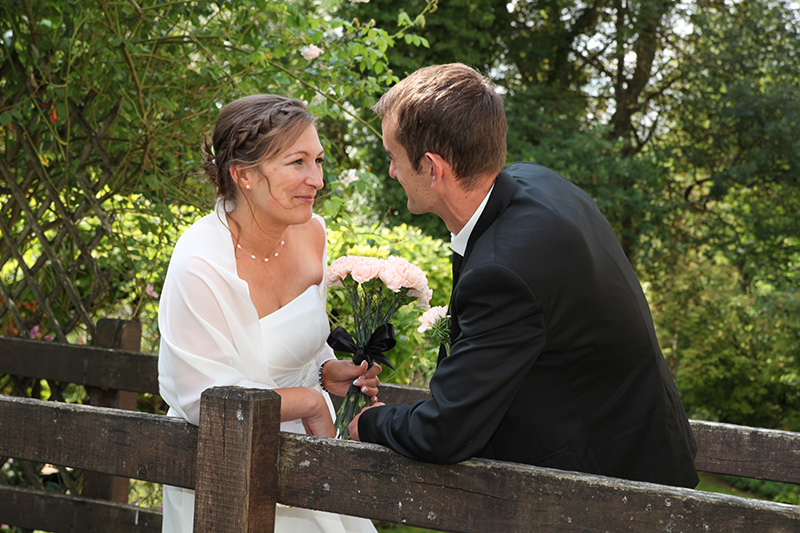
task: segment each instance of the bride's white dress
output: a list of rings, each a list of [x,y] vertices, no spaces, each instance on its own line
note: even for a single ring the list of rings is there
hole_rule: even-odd
[[[259,319],[249,297],[249,289],[236,273],[234,253],[228,231],[217,214],[213,212],[196,223],[182,235],[175,248],[162,292],[159,313],[161,344],[159,356],[159,380],[162,398],[170,405],[169,415],[182,417],[196,425],[199,419],[199,400],[203,390],[216,385],[233,385],[255,388],[311,387],[321,392],[327,400],[332,417],[335,416],[329,396],[318,386],[318,365],[334,356],[325,342],[330,331],[325,304],[326,291],[324,285],[311,286],[289,303],[271,314]],[[276,510],[275,531],[287,533],[376,533],[372,523],[365,519],[278,505]],[[195,491],[164,485],[163,510],[163,531],[171,533],[192,532]],[[305,434],[301,420],[282,422],[281,431]]]

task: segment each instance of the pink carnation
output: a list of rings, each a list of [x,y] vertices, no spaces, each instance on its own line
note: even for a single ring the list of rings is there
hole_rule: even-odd
[[[390,291],[397,292],[405,285],[405,278],[401,270],[392,265],[387,263],[384,269],[380,272],[379,277]]]
[[[447,306],[435,306],[427,310],[418,319],[421,324],[418,328],[418,332],[422,333],[432,328],[436,322],[446,317],[448,308]]]
[[[357,257],[352,265],[350,274],[355,282],[363,283],[379,276],[382,272],[384,268],[384,260],[371,257]]]
[[[427,289],[427,279],[423,271],[418,267],[410,263],[406,259],[394,256],[391,256],[385,260],[384,268],[380,274],[380,278],[390,290],[397,292],[404,287],[414,289],[421,292]]]
[[[327,286],[342,286],[342,280],[350,275],[355,282],[362,283],[368,281],[377,277],[383,266],[383,260],[371,257],[351,256],[343,256],[332,262],[326,273],[325,278]]]
[[[332,262],[325,275],[325,281],[327,286],[343,286],[342,281],[350,272],[353,263],[355,258],[351,256],[343,256]]]
[[[429,307],[432,296],[432,291],[428,286],[426,277],[423,271],[403,258],[392,256],[384,260],[371,257],[357,256],[343,256],[332,262],[325,275],[325,282],[328,287],[337,286],[343,286],[343,281],[349,274],[356,283],[362,284],[376,278],[380,279],[384,284],[386,288],[396,293],[403,288],[409,289],[408,296],[416,298],[418,307],[425,309]]]
[[[412,297],[418,298],[417,306],[422,309],[426,309],[430,307],[430,302],[432,298],[433,292],[429,287],[425,287],[423,290],[412,289],[408,291],[408,295]]]

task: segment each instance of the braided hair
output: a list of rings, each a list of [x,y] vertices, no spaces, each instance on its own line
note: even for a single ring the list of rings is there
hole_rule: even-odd
[[[261,94],[243,97],[224,106],[219,112],[211,141],[206,137],[202,147],[204,170],[216,190],[217,197],[226,202],[235,199],[238,186],[233,179],[230,172],[231,165],[237,165],[244,170],[255,168],[265,161],[269,161],[295,142],[309,125],[315,124],[317,118],[309,113],[304,103],[298,100],[270,94]]]

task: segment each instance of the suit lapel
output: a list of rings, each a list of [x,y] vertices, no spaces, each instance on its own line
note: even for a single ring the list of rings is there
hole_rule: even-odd
[[[484,210],[476,224],[470,236],[464,256],[463,264],[466,264],[473,248],[475,244],[480,237],[491,225],[507,207],[518,187],[516,181],[508,174],[503,170],[497,177],[489,199]]]
[[[492,192],[483,211],[470,236],[464,257],[457,265],[454,261],[453,286],[449,307],[451,311],[451,332],[450,336],[451,342],[460,334],[460,328],[458,324],[458,318],[454,310],[452,295],[455,289],[462,266],[466,263],[477,240],[491,225],[507,207],[518,187],[516,181],[505,172],[501,172],[496,179]],[[443,344],[441,344],[437,365],[445,358],[446,354]]]

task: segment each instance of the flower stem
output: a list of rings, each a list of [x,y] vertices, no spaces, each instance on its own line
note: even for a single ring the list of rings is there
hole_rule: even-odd
[[[356,385],[351,385],[340,408],[337,413],[335,424],[338,431],[339,438],[343,440],[350,440],[350,437],[348,425],[352,420],[365,406],[369,404],[369,397],[362,393]]]

